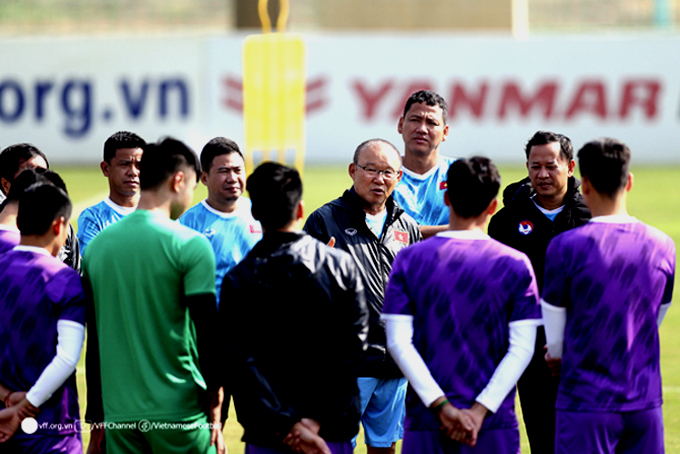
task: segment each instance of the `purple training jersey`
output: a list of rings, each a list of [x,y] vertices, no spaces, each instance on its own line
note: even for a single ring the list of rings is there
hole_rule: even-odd
[[[13,229],[7,226],[0,225],[0,253],[6,252],[14,248],[14,246],[18,245],[20,241],[20,233],[17,229]]]
[[[675,265],[675,247],[673,241],[662,232],[630,217],[597,217],[585,225],[559,235],[553,239],[547,250],[545,281],[542,298],[550,305],[567,308],[567,316],[561,374],[556,408],[564,410],[621,412],[634,411],[660,406],[662,402],[661,378],[659,360],[659,340],[657,322],[660,305],[671,302]]]
[[[78,273],[54,257],[31,250],[17,248],[4,254],[0,263],[0,383],[12,391],[28,391],[33,385],[56,354],[58,320],[69,320],[85,325],[85,299]],[[41,407],[36,419],[39,425],[37,435],[52,435],[73,433],[77,432],[76,425],[80,420],[75,377],[75,372]]]
[[[509,323],[529,319],[540,319],[537,284],[530,262],[524,254],[481,234],[470,236],[463,232],[448,232],[405,249],[396,257],[386,291],[383,314],[413,315],[413,343],[436,381],[454,406],[468,409],[487,385],[497,367],[507,352],[509,343]],[[439,429],[441,422],[422,402],[415,392],[409,388],[405,426],[407,430]],[[483,428],[517,428],[517,420],[514,411],[514,389],[502,403],[497,412],[486,417]]]

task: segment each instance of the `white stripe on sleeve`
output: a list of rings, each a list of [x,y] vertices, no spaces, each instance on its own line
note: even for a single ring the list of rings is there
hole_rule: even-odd
[[[566,308],[552,305],[541,298],[541,304],[548,351],[550,357],[557,359],[562,358],[564,339],[567,317],[567,312]]]

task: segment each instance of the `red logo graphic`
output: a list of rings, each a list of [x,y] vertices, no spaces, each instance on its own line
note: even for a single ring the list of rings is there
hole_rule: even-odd
[[[528,235],[532,232],[534,227],[533,223],[529,220],[525,220],[521,222],[520,223],[518,227],[519,232],[523,235]]]
[[[326,91],[329,85],[328,79],[324,76],[318,76],[317,78],[308,80],[306,87],[306,113],[308,114],[326,107],[328,103]],[[222,78],[222,84],[223,94],[221,98],[222,105],[228,109],[242,112],[243,108],[243,86],[242,81],[239,77],[228,75]]]
[[[399,242],[406,244],[409,244],[408,237],[408,232],[400,231],[396,231],[395,229],[394,234],[394,239]]]
[[[258,233],[262,233],[261,228],[261,227],[257,225],[252,224],[248,227],[250,228],[250,233],[253,234]]]
[[[447,183],[446,181],[442,181],[441,183],[440,181],[439,188],[440,190],[444,190],[447,189]]]

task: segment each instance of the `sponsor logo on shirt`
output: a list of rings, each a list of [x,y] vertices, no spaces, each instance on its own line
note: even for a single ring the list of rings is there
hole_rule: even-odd
[[[447,182],[445,181],[441,181],[439,185],[439,189],[442,190],[448,189],[447,188]]]
[[[529,220],[525,220],[521,222],[520,222],[518,227],[518,231],[523,235],[528,235],[532,232],[534,227],[533,223]]]
[[[211,228],[207,228],[203,233],[207,238],[211,238],[217,232],[213,229]]]
[[[357,230],[353,228],[347,228],[346,230],[345,228],[345,233],[349,235],[349,236],[353,236],[357,234]]]
[[[408,232],[394,230],[394,239],[399,242],[406,244],[409,244],[408,237]]]
[[[250,224],[249,226],[251,234],[262,233],[261,229],[258,225]]]

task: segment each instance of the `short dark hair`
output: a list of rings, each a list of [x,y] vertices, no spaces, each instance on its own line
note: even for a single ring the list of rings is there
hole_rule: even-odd
[[[140,163],[140,190],[147,190],[156,188],[168,179],[171,175],[179,170],[183,165],[194,169],[196,173],[197,182],[201,171],[200,170],[198,159],[194,151],[181,141],[170,137],[167,137],[158,142],[146,144],[143,148],[143,154]]]
[[[628,176],[630,170],[631,152],[628,146],[619,140],[611,138],[603,138],[587,142],[578,152],[579,168],[582,176],[587,178],[598,193],[606,195],[611,198],[622,189],[626,187]]]
[[[246,186],[251,199],[253,216],[259,220],[265,230],[276,230],[282,228],[292,220],[294,220],[297,207],[302,198],[302,184],[300,176],[297,170],[274,162],[265,162],[256,168],[254,172],[248,177]]]
[[[72,207],[71,202],[67,194],[62,190],[51,184],[39,183],[31,186],[22,195],[17,217],[17,226],[22,235],[43,235],[47,233],[53,221],[63,216],[66,220],[70,219]]]
[[[15,178],[7,197],[8,204],[10,202],[19,201],[25,191],[31,186],[37,183],[46,184],[53,184],[67,193],[65,184],[59,175],[55,172],[51,170],[40,168],[34,169],[25,169]]]
[[[469,218],[479,216],[497,196],[501,185],[501,177],[496,167],[490,159],[478,156],[468,159],[462,158],[455,161],[451,164],[447,173],[447,196],[455,213],[460,217]]]
[[[3,178],[12,183],[22,163],[38,156],[43,158],[47,164],[48,169],[49,167],[49,162],[45,154],[35,146],[29,143],[21,143],[7,146],[0,154],[0,178]]]
[[[384,144],[392,148],[395,152],[399,159],[400,163],[402,159],[400,154],[396,147],[390,142],[386,140],[378,138],[373,138],[375,139],[370,139],[365,141],[358,145],[356,149],[354,154],[353,159],[354,164],[358,164],[358,162],[361,152],[370,145],[379,144],[379,143]]]
[[[143,148],[146,144],[145,140],[135,133],[127,131],[118,131],[109,137],[104,143],[103,160],[110,164],[118,149],[129,148]]]
[[[447,104],[442,96],[435,92],[430,90],[421,90],[414,93],[407,99],[403,113],[403,117],[405,117],[411,106],[416,103],[422,103],[431,106],[438,106],[442,109],[444,124],[447,124],[448,108]]]
[[[243,154],[236,143],[232,140],[224,137],[215,137],[208,142],[203,148],[201,152],[200,159],[202,170],[206,172],[209,172],[215,157],[226,154],[237,153],[243,158],[244,158]]]
[[[568,137],[562,134],[546,131],[539,130],[528,141],[525,147],[525,152],[527,160],[529,159],[530,150],[533,146],[550,144],[556,142],[560,143],[560,156],[565,159],[567,163],[574,159],[574,154],[572,142]]]

